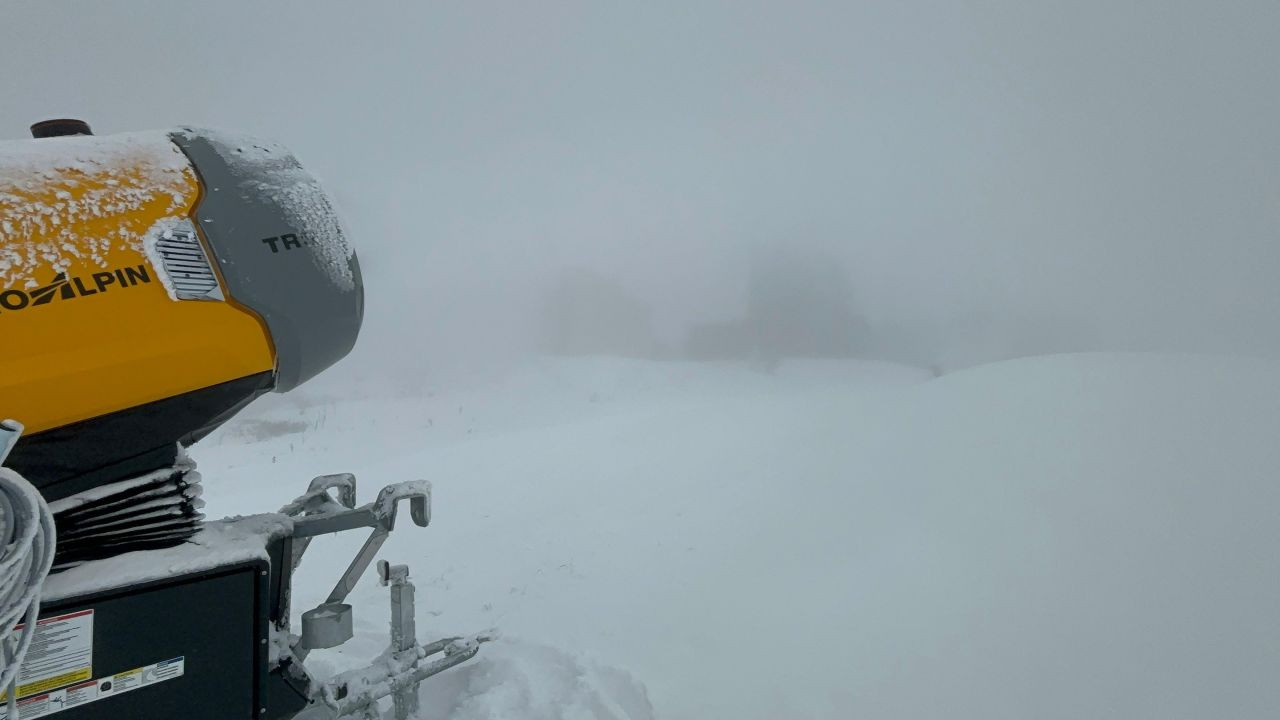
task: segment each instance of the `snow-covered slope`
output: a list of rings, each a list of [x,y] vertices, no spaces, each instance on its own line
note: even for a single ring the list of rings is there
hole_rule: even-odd
[[[1276,570],[1280,537],[1280,375],[1274,365],[1233,359],[1134,355],[1079,355],[1013,361],[930,380],[921,372],[881,365],[788,364],[772,375],[737,367],[599,360],[541,361],[498,382],[467,387],[308,387],[293,396],[270,398],[195,448],[213,514],[276,508],[321,472],[354,471],[369,492],[385,482],[426,477],[436,484],[432,527],[398,529],[382,556],[411,566],[419,590],[420,636],[498,629],[504,636],[468,666],[424,684],[424,717],[487,718],[1115,717],[1119,718],[1264,717],[1280,712],[1280,574]],[[358,638],[344,652],[312,655],[324,670],[354,665],[379,651],[386,623],[383,591],[368,577],[355,594]],[[327,549],[347,560],[359,538],[316,543],[299,579],[298,608],[318,601],[339,571],[314,560]]]

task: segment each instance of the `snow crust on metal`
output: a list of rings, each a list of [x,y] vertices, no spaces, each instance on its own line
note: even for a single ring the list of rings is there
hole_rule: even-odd
[[[158,199],[170,200],[166,211],[176,218],[186,215],[189,162],[169,138],[169,131],[155,130],[104,136],[77,136],[0,142],[0,287],[33,287],[39,284],[32,271],[43,262],[63,273],[74,260],[87,261],[106,267],[105,255],[114,248],[125,247],[142,252],[146,231],[136,231],[123,222],[115,232],[102,237],[80,237],[75,228],[85,220],[124,215]],[[37,241],[36,237],[62,227],[57,241]]]
[[[354,250],[331,201],[317,180],[305,170],[289,150],[279,144],[235,133],[199,128],[176,131],[182,134],[206,138],[236,175],[243,178],[240,190],[269,197],[281,207],[289,224],[307,237],[317,263],[339,290],[350,291],[356,287],[352,266]],[[225,191],[222,187],[208,191]]]
[[[292,533],[293,523],[287,516],[271,513],[208,522],[189,542],[167,549],[133,552],[107,559],[89,562],[49,577],[45,584],[44,597],[47,601],[136,584],[214,568],[229,564],[268,558],[266,547],[271,540]]]
[[[126,480],[95,487],[72,496],[54,501],[49,503],[50,508],[56,515],[104,498],[135,488],[143,486],[160,479],[166,478],[178,472],[194,474],[191,478],[192,484],[200,482],[200,477],[195,468],[195,464],[183,453],[174,465],[170,466]]]

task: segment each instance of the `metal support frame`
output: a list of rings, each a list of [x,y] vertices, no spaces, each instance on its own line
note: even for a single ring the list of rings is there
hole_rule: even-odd
[[[418,527],[426,527],[430,521],[431,485],[426,481],[403,482],[383,488],[373,502],[356,508],[356,479],[351,473],[316,477],[305,493],[280,511],[294,520],[289,571],[297,569],[313,537],[367,527],[372,531],[322,604],[304,614],[303,634],[289,646],[293,657],[301,663],[313,647],[308,646],[307,638],[322,638],[325,644],[314,647],[329,647],[345,642],[343,626],[350,628],[350,606],[343,603],[370,565],[395,525],[399,505],[407,500],[411,518]],[[390,588],[390,644],[387,653],[367,667],[340,674],[312,690],[313,705],[310,717],[376,717],[377,701],[391,695],[397,720],[406,720],[418,711],[417,685],[423,680],[476,656],[480,645],[492,639],[487,633],[466,638],[446,638],[421,646],[416,638],[415,593],[407,565],[391,565],[384,560],[378,562],[379,583]],[[308,622],[317,623],[313,629],[305,626]]]
[[[370,534],[317,611],[323,610],[322,617],[330,617],[344,607],[343,602],[371,564],[395,525],[400,501],[409,501],[411,519],[420,527],[427,527],[430,519],[430,484],[426,481],[411,481],[384,487],[373,502],[359,508],[355,507],[356,481],[352,473],[315,477],[305,494],[283,508],[280,512],[294,517],[292,571],[299,566],[312,538],[321,535],[362,528],[371,528]],[[312,648],[300,642],[292,648],[298,659],[303,660]],[[337,497],[332,496],[331,491],[337,491]]]
[[[368,667],[346,672],[334,677],[322,685],[320,695],[324,703],[336,713],[334,718],[355,715],[374,705],[381,698],[402,693],[413,693],[416,700],[416,687],[424,680],[468,660],[477,654],[481,644],[492,640],[490,635],[483,634],[465,638],[446,638],[421,646],[416,644],[407,650],[386,656]],[[424,662],[437,655],[441,657]]]

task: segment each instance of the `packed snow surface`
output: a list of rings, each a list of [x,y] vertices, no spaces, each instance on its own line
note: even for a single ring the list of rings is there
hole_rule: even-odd
[[[321,379],[293,394],[266,398],[192,451],[205,476],[211,516],[273,510],[303,490],[313,474],[355,471],[367,499],[384,483],[423,477],[434,482],[434,517],[427,530],[403,523],[381,555],[409,565],[418,588],[418,632],[422,640],[496,628],[502,636],[470,663],[423,684],[423,718],[1138,718],[1280,717],[1280,482],[1280,375],[1275,364],[1228,358],[1081,354],[1006,362],[938,378],[892,365],[788,363],[770,374],[744,367],[595,359],[543,361],[496,380],[435,386],[424,380],[386,387]],[[355,591],[357,637],[340,651],[316,652],[307,662],[323,675],[363,664],[385,647],[387,592],[370,575]],[[363,537],[317,540],[298,573],[295,613],[321,600]]]

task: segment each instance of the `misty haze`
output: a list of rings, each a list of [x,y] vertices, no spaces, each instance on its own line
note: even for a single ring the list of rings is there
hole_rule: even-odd
[[[474,657],[349,717],[652,720],[839,718],[1280,718],[1280,4],[1273,2],[505,2],[8,2],[0,3],[0,221],[0,312],[0,384],[0,420],[68,353],[88,353],[55,314],[152,292],[165,303],[191,300],[163,269],[176,232],[209,258],[207,300],[245,307],[271,364],[251,394],[164,441],[197,467],[202,518],[275,513],[317,476],[353,472],[365,503],[382,485],[424,478],[432,483],[430,527],[401,518],[377,558],[409,565],[418,641],[461,637],[483,644]],[[162,281],[129,295],[138,279],[38,239],[75,213],[28,200],[58,172],[86,178],[88,149],[50,160],[63,137],[30,140],[30,125],[51,118],[82,118],[118,161],[112,135],[148,130],[171,136],[206,213],[224,196],[200,145],[205,127],[281,143],[321,185],[359,265],[295,227],[283,231],[358,296],[354,320],[307,300],[320,318],[303,322],[245,299],[302,286],[293,276],[238,282],[216,243],[244,240],[240,218],[166,218],[137,240],[139,265]],[[369,664],[388,648],[387,594],[371,569],[352,587],[353,637],[340,647],[305,644],[298,630],[365,538],[316,537],[271,639],[271,663],[291,652],[314,688]],[[187,328],[156,367],[206,366],[219,383],[250,374],[229,369],[250,351],[183,348]],[[18,444],[11,466],[44,492],[68,549],[84,536],[56,514],[105,495],[51,495]],[[359,339],[320,358],[289,359],[291,333],[339,336],[351,324]],[[137,348],[100,347],[122,387],[143,386]],[[54,602],[95,588],[78,555],[51,593]],[[137,550],[110,567],[178,573],[181,563]],[[62,422],[18,418],[37,442],[89,422],[68,412]],[[273,229],[250,238],[267,263],[295,253]],[[179,682],[217,682],[221,672],[190,651]],[[314,689],[301,719],[347,716]],[[89,390],[104,414],[114,382]],[[228,144],[249,157],[277,146]],[[110,716],[117,697],[86,705]],[[97,645],[112,616],[99,609]]]

